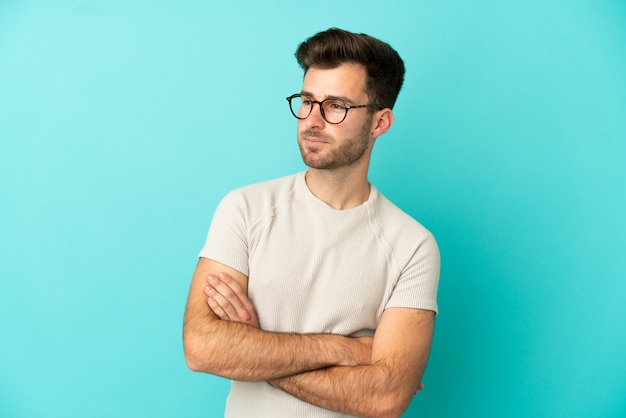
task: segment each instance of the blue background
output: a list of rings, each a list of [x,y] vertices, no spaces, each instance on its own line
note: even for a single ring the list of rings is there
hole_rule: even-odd
[[[424,380],[427,389],[415,398],[406,417],[626,417],[626,106],[626,3],[617,0],[433,1],[377,2],[344,0],[311,2],[92,0],[21,1],[1,0],[0,7],[0,417],[221,417],[228,381],[187,371],[182,353],[181,326],[188,285],[215,206],[230,188],[303,170],[295,140],[296,125],[284,98],[300,89],[302,74],[292,55],[299,42],[330,25],[371,34],[391,43],[405,59],[408,77],[395,109],[396,124],[375,146],[370,179],[387,196],[433,231],[442,250],[440,309],[431,359]]]

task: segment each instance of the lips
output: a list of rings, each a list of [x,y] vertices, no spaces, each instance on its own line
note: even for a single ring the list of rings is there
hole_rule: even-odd
[[[316,132],[308,131],[303,131],[300,135],[300,139],[305,142],[312,145],[317,145],[325,143],[330,143],[330,139]]]
[[[320,139],[313,137],[314,138],[308,137],[303,139],[305,140],[303,141],[314,144],[320,144],[325,143],[327,142]]]

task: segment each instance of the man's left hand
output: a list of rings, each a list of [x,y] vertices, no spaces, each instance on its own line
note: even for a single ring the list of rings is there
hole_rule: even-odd
[[[243,323],[256,328],[260,328],[255,308],[248,297],[246,292],[239,283],[226,273],[221,273],[218,275],[209,275],[207,278],[207,284],[204,289],[209,307],[220,319]]]

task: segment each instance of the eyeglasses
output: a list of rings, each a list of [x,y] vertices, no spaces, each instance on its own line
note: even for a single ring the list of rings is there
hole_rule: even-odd
[[[285,98],[289,103],[291,112],[295,118],[302,120],[307,118],[311,113],[315,102],[319,105],[322,118],[327,122],[331,124],[338,124],[344,121],[347,115],[348,110],[358,108],[374,108],[378,110],[384,109],[384,106],[375,104],[355,105],[350,105],[339,99],[329,98],[322,101],[316,101],[300,94],[295,94]]]

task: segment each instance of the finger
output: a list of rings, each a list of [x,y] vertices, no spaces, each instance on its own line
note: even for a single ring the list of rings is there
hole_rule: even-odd
[[[213,297],[208,297],[207,300],[209,307],[218,317],[219,318],[223,320],[229,320],[228,316],[215,300]]]
[[[220,319],[229,320],[246,324],[256,328],[261,328],[254,307],[247,297],[245,298],[245,302],[242,303],[243,310],[237,308],[231,303],[212,286],[208,284],[204,287],[204,291],[208,298],[209,306]]]
[[[232,316],[235,311],[230,305],[227,299],[223,297],[215,287],[211,284],[207,284],[204,288],[204,292],[208,297],[207,301],[209,306],[213,311],[221,319],[228,320],[237,319],[232,317]],[[215,277],[209,276],[207,278],[207,282],[212,283],[218,283]]]
[[[230,320],[235,320],[257,328],[260,327],[255,308],[244,289],[238,282],[224,274],[224,276],[220,275],[220,277],[224,277],[224,283],[229,286],[229,291],[225,291],[223,296],[228,299],[232,307],[236,312],[237,319],[234,318],[232,313],[228,312],[231,316]]]
[[[417,395],[419,391],[420,391],[424,390],[424,386],[425,387],[423,383],[421,382],[419,382],[418,386],[415,392],[415,395]]]
[[[218,278],[214,276],[209,276],[208,281],[209,285],[216,291],[215,299],[229,316],[231,320],[235,320],[244,322],[252,320],[251,310],[253,308],[251,303],[244,292],[242,287],[233,279],[228,275],[221,273]]]
[[[239,321],[239,316],[236,309],[233,306],[228,298],[223,295],[214,287],[208,284],[205,288],[205,293],[209,298],[209,307],[222,319],[237,321]]]
[[[228,274],[222,272],[218,276],[219,280],[227,286],[237,297],[242,304],[247,300],[248,300],[247,293],[241,285]]]

